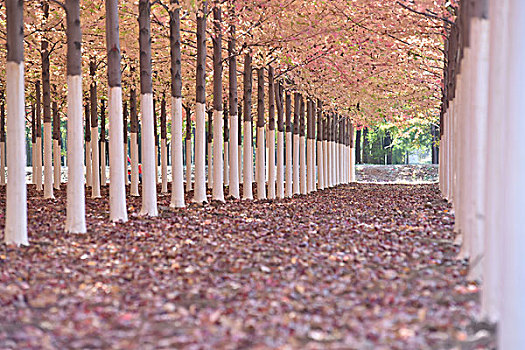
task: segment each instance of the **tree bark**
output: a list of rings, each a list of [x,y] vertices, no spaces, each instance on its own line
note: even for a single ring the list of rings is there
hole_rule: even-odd
[[[230,122],[229,153],[229,158],[230,162],[229,169],[229,193],[233,198],[238,199],[240,196],[239,190],[240,176],[240,158],[239,145],[242,141],[240,127],[241,129],[241,124],[238,113],[239,106],[238,105],[237,78],[237,64],[235,30],[235,26],[232,24],[230,28],[230,38],[228,44],[229,68],[229,100]]]
[[[54,174],[54,188],[58,190],[60,189],[61,179],[61,145],[60,122],[60,115],[58,109],[57,102],[53,101],[52,105],[53,113],[53,152]]]
[[[86,123],[86,134],[91,133],[91,155],[92,163],[91,179],[90,183],[92,188],[92,198],[101,198],[100,186],[101,182],[100,173],[99,141],[98,114],[98,108],[97,87],[95,79],[96,67],[96,61],[92,58],[89,65],[91,81],[90,88],[90,104],[91,108],[90,112],[91,118],[91,128],[90,130]]]
[[[220,5],[220,1],[215,0],[213,9],[214,25],[213,50],[213,65],[214,69],[213,78],[213,163],[213,184],[212,199],[219,201],[224,202],[224,179],[223,145],[224,141],[223,136],[223,123],[222,76],[222,57],[221,53],[222,47],[222,34],[221,25],[222,19]]]
[[[66,8],[67,33],[67,65],[68,87],[67,105],[68,125],[67,131],[68,171],[66,221],[65,230],[69,233],[86,233],[85,212],[85,199],[83,179],[82,148],[82,101],[81,48],[82,37],[81,33],[80,10],[80,0],[66,0],[65,4]]]
[[[252,144],[253,140],[252,133],[252,115],[251,111],[252,107],[252,59],[249,53],[245,55],[244,68],[244,99],[243,97],[244,109],[243,113],[244,115],[243,156],[243,199],[253,199],[252,181],[253,177],[253,155]]]
[[[46,39],[42,39],[41,45],[42,69],[43,106],[44,136],[43,140],[44,152],[44,198],[51,199],[49,198],[54,198],[53,191],[53,167],[52,163],[53,159],[52,150],[52,136],[51,113],[50,88],[50,65],[49,58],[48,43]],[[48,13],[45,9],[49,4],[44,3],[44,18],[47,20]]]
[[[293,133],[294,135],[292,124],[292,104],[290,92],[286,92],[286,145],[285,143],[286,151],[286,197],[291,197],[293,194],[293,143]]]
[[[131,88],[130,93],[130,139],[131,179],[130,192],[131,196],[139,196],[138,186],[139,182],[139,176],[138,153],[138,123],[139,125],[138,116],[136,102],[136,92],[134,88]]]
[[[258,91],[257,98],[257,111],[258,115],[257,122],[257,147],[256,152],[257,196],[258,199],[266,199],[266,189],[265,152],[265,139],[264,135],[265,131],[265,108],[264,104],[265,100],[264,91],[264,68],[258,68],[257,71]]]

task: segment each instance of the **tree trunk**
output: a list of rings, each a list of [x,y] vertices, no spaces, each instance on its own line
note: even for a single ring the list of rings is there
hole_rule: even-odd
[[[122,101],[121,74],[120,60],[121,61],[119,34],[118,0],[106,0],[106,39],[108,75],[108,86],[109,94],[108,98],[109,120],[109,152],[110,174],[110,185],[109,189],[110,199],[110,220],[125,222],[128,220],[126,205],[125,178],[128,177],[125,170],[127,167],[122,162],[122,158],[126,161],[123,145],[124,139],[123,124]],[[105,119],[105,115],[101,116]]]
[[[315,145],[314,142],[315,129],[314,116],[314,108],[312,100],[308,99],[307,102],[307,163],[307,193],[310,193],[314,191],[314,183],[315,179],[314,170],[315,155],[314,150]]]
[[[70,233],[86,233],[85,210],[85,200],[83,179],[82,152],[82,91],[81,60],[81,41],[80,8],[79,0],[66,0],[67,36],[67,83],[68,87],[67,104],[68,127],[67,130],[68,173],[67,194],[67,212],[65,230]]]
[[[279,82],[275,91],[275,98],[277,109],[277,145],[276,186],[276,190],[277,198],[281,199],[284,198],[284,121],[283,94],[283,90],[282,86]]]
[[[36,120],[35,124],[36,132],[36,144],[35,159],[36,165],[35,169],[36,173],[36,187],[37,191],[42,191],[43,187],[42,180],[42,114],[41,116],[42,108],[42,104],[41,85],[39,80],[37,80],[35,89],[36,91]]]
[[[370,154],[368,136],[368,128],[364,128],[363,131],[363,149],[362,162],[363,164],[367,164],[370,162],[369,155]]]
[[[43,38],[41,43],[42,49],[41,55],[42,59],[42,76],[43,98],[43,110],[44,132],[43,144],[44,148],[44,198],[49,199],[54,198],[53,191],[53,186],[52,143],[51,107],[50,94],[50,78],[48,42]],[[48,12],[44,10],[44,15],[48,14]]]
[[[123,156],[124,176],[124,186],[129,185],[128,170],[127,172],[128,166],[128,119],[129,115],[127,102],[124,102],[123,107],[123,136],[124,152]],[[122,90],[120,85],[121,97],[122,100]],[[110,167],[112,162],[110,156]],[[110,139],[112,134],[110,129]],[[111,124],[111,115],[110,117],[110,126]],[[111,151],[111,143],[110,145],[110,153]],[[124,189],[125,192],[125,186]]]
[[[185,207],[183,180],[182,122],[182,89],[181,66],[181,56],[180,15],[179,0],[171,0],[171,5],[177,6],[170,11],[170,47],[171,69],[171,130],[172,190],[170,205],[173,208],[180,208]],[[187,147],[186,152],[190,155],[186,159],[187,172],[189,175],[187,183],[188,189],[191,189],[191,122],[189,119],[189,110],[187,110],[187,119],[189,122],[187,125]]]
[[[101,126],[99,146],[100,152],[100,177],[102,186],[106,186],[107,182],[106,169],[107,171],[106,162],[106,146],[107,142],[106,135],[106,115],[105,100],[101,99],[100,103],[101,103],[100,115],[101,121]]]
[[[360,129],[356,131],[355,148],[355,160],[356,164],[361,164],[361,129]]]
[[[101,198],[100,185],[100,173],[99,140],[98,115],[97,87],[95,79],[96,67],[96,63],[93,58],[89,63],[91,80],[90,89],[90,104],[91,108],[90,112],[91,118],[90,122],[91,124],[91,131],[86,123],[86,134],[91,133],[91,156],[92,162],[91,179],[90,183],[92,188],[92,198]]]
[[[214,69],[213,78],[213,184],[212,199],[224,202],[223,155],[223,126],[222,75],[222,57],[221,53],[222,47],[222,38],[221,25],[222,19],[221,15],[220,2],[215,0],[215,5],[213,9],[214,23],[213,54],[213,65]]]
[[[300,108],[301,102],[299,93],[294,93],[294,114],[293,137],[293,194],[300,194],[300,160],[299,162],[300,154]]]
[[[6,185],[6,153],[5,143],[6,139],[5,130],[5,102],[4,93],[2,90],[0,98],[1,102],[0,103],[0,185]]]
[[[251,111],[252,107],[252,59],[249,53],[245,55],[244,68],[244,96],[243,100],[244,104],[244,109],[243,113],[244,115],[243,156],[243,199],[253,199],[252,181],[253,177],[253,172],[252,127],[252,115]]]
[[[185,108],[186,116],[186,136],[185,140],[186,144],[186,189],[188,192],[192,190],[192,157],[191,128],[192,128],[191,121],[191,112],[189,107]]]
[[[212,190],[213,188],[213,109],[209,109],[207,112],[208,119],[207,130],[206,137],[207,135],[207,153],[206,151],[208,168],[207,175],[207,184],[209,189]]]
[[[155,162],[154,166],[155,172],[155,181],[156,185],[159,184],[159,176],[158,172],[159,162],[159,149],[160,145],[158,131],[158,122],[156,104],[158,100],[155,98],[153,98],[153,120],[154,142],[154,158]]]
[[[224,167],[223,171],[224,185],[229,187],[229,110],[227,101],[225,99],[224,103],[223,120],[224,130],[223,134],[224,140]]]
[[[167,134],[166,111],[166,101],[164,95],[161,104],[160,126],[161,132],[161,182],[162,186],[161,187],[161,193],[168,193],[168,186],[167,173],[168,165],[167,142]]]
[[[205,90],[206,70],[206,23],[207,1],[203,1],[202,6],[197,15],[197,65],[196,88],[196,118],[195,153],[195,187],[193,200],[198,203],[202,203],[207,202],[206,192],[205,169],[205,134],[206,94]]]
[[[275,96],[274,73],[273,67],[269,66],[268,69],[268,82],[269,86],[268,91],[269,108],[268,129],[267,145],[268,149],[268,199],[276,199],[276,188],[275,190],[276,182],[275,155]]]
[[[257,68],[258,90],[257,111],[258,115],[257,124],[257,148],[256,152],[257,184],[257,199],[266,199],[265,163],[265,139],[264,135],[265,129],[264,92],[264,68]]]
[[[92,183],[93,175],[92,176],[93,163],[92,161],[93,157],[92,148],[90,127],[91,123],[90,110],[90,102],[87,98],[84,106],[85,128],[84,132],[85,148],[85,152],[86,182],[86,187],[92,187]]]
[[[237,74],[237,59],[235,45],[235,26],[231,24],[230,31],[230,38],[228,44],[229,68],[229,98],[230,126],[229,131],[230,135],[229,140],[229,158],[230,162],[229,169],[229,193],[233,198],[238,199],[240,196],[239,190],[240,176],[240,154],[238,145],[241,143],[241,135],[240,130],[241,124],[239,120],[238,109]]]
[[[158,216],[157,205],[155,169],[155,161],[154,120],[152,84],[151,46],[150,23],[150,7],[151,5],[149,0],[139,0],[139,29],[140,65],[140,71],[142,132],[141,138],[142,150],[142,207],[139,214],[149,216]]]
[[[130,192],[131,196],[139,196],[138,186],[140,177],[139,175],[138,152],[138,123],[139,125],[138,116],[136,102],[136,92],[134,88],[131,88],[130,95],[130,140],[131,180]]]
[[[61,159],[61,145],[60,122],[60,117],[58,109],[57,102],[53,101],[52,107],[53,111],[53,146],[53,151],[54,173],[54,188],[58,190],[60,189],[61,179],[61,166],[62,168]]]
[[[285,191],[286,197],[291,197],[293,194],[293,147],[292,143],[293,143],[294,129],[292,125],[292,101],[290,93],[286,92],[286,141],[285,145],[286,149],[286,193]]]
[[[300,194],[307,194],[307,185],[306,180],[307,182],[306,167],[306,137],[305,133],[306,129],[305,120],[305,103],[302,96],[300,96],[300,110],[299,115],[300,119],[299,140],[299,164],[300,186]]]
[[[6,0],[7,26],[7,53],[6,76],[7,132],[6,136],[7,160],[7,166],[9,170],[9,177],[6,192],[6,216],[4,238],[6,244],[28,245],[27,230],[27,205],[25,171],[26,162],[25,131],[25,108],[23,38],[23,2],[15,0]]]

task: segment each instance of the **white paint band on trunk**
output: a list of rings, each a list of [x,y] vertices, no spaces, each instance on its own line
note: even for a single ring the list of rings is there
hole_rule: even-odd
[[[266,199],[266,183],[265,179],[266,175],[265,165],[266,161],[265,160],[265,127],[257,127],[257,162],[256,166],[257,170],[256,175],[257,173],[257,199]]]
[[[307,176],[306,155],[306,139],[304,136],[300,136],[299,141],[300,145],[298,146],[300,147],[299,151],[300,173],[300,193],[304,195],[305,194],[307,194]]]
[[[123,144],[124,138],[123,132],[122,103],[122,91],[121,87],[110,87],[108,104],[109,114],[109,151],[110,173],[109,197],[110,205],[110,220],[114,222],[125,222],[128,220],[126,204],[125,177],[126,170],[121,160],[125,157]]]
[[[206,145],[205,132],[205,123],[206,107],[204,103],[196,102],[196,114],[195,149],[195,173],[194,196],[193,201],[197,203],[202,203],[207,202],[206,191],[205,162],[205,149]]]
[[[130,196],[139,196],[139,175],[138,152],[138,137],[137,133],[133,132],[130,135],[130,151],[131,155],[130,159],[131,161],[131,175]]]
[[[207,145],[207,184],[208,188],[212,190],[213,188],[213,142],[208,142]]]
[[[224,181],[223,177],[224,171],[223,167],[224,163],[223,156],[223,145],[224,141],[223,132],[223,126],[224,122],[222,112],[223,111],[213,110],[213,183],[212,196],[213,200],[224,202]]]
[[[293,195],[301,193],[300,192],[300,159],[299,161],[300,155],[300,136],[297,134],[293,134],[293,190]]]
[[[44,145],[44,198],[49,199],[54,198],[53,191],[53,169],[52,162],[53,158],[52,149],[52,126],[50,122],[45,122],[44,125],[44,135],[43,133],[44,141],[43,139]]]
[[[155,151],[154,129],[153,108],[153,96],[151,93],[141,94],[142,126],[142,133],[141,137],[142,151],[142,207],[140,213],[142,215],[154,217],[158,215],[156,188],[155,163],[156,152]]]
[[[239,184],[243,183],[243,145],[239,145],[237,146],[238,152],[238,170]]]
[[[99,157],[99,136],[98,127],[91,127],[91,137],[92,171],[91,183],[92,187],[92,198],[101,198],[100,185],[100,173],[99,168],[100,170]]]
[[[275,154],[275,130],[268,130],[267,144],[268,146],[268,199],[276,199],[276,177]]]
[[[128,145],[126,141],[123,146],[124,148],[123,162],[123,166],[125,171],[124,176],[124,181],[125,185],[129,185],[130,183],[128,176]]]
[[[286,187],[285,196],[290,198],[293,194],[293,156],[292,158],[293,152],[293,134],[290,132],[286,132],[286,170],[285,168],[286,174]]]
[[[54,139],[53,142],[53,160],[54,166],[53,170],[54,174],[54,187],[57,191],[58,190],[60,189],[61,181],[61,172],[62,168],[61,163],[61,151],[60,144],[59,140]]]
[[[81,76],[67,76],[68,87],[67,100],[67,114],[68,118],[67,139],[67,151],[68,155],[67,159],[68,171],[67,194],[66,223],[65,231],[69,233],[86,233],[85,208],[85,192],[83,177],[83,131],[82,98],[82,80]]]
[[[167,170],[168,166],[167,141],[165,138],[162,138],[161,141],[161,193],[167,193],[168,191],[168,185]]]
[[[224,163],[223,172],[224,186],[229,186],[229,163],[230,165],[229,156],[229,142],[227,141],[225,142],[224,143]]]
[[[318,180],[317,189],[321,190],[324,189],[324,180],[323,159],[323,142],[321,141],[317,141],[317,174]]]
[[[183,133],[182,126],[182,99],[179,97],[171,97],[171,151],[172,187],[172,192],[171,196],[170,207],[175,208],[180,208],[185,207],[184,193],[183,164],[183,156],[182,137]],[[188,164],[191,164],[191,140],[188,140],[190,145],[187,145],[189,153]],[[191,187],[191,165],[187,168],[190,169],[189,174],[189,182]]]
[[[5,185],[6,183],[6,153],[5,142],[0,142],[0,185]]]
[[[249,200],[253,199],[253,192],[252,188],[253,176],[253,156],[251,132],[252,128],[252,123],[249,121],[244,121],[243,130],[244,130],[243,149],[243,199],[247,199]]]
[[[91,187],[92,185],[92,150],[91,141],[85,141],[85,180],[86,186]]]
[[[309,193],[313,192],[314,188],[313,187],[314,181],[313,174],[313,168],[314,156],[313,154],[314,150],[313,139],[307,138],[306,143],[307,141],[307,159],[306,163],[307,167],[307,193]]]
[[[284,198],[284,133],[281,131],[277,131],[277,154],[276,177],[276,192],[277,198],[281,199]]]
[[[41,192],[43,188],[42,183],[42,139],[41,137],[37,137],[36,142],[36,160],[36,169],[35,167],[36,175],[36,189]]]
[[[236,199],[240,198],[239,189],[239,169],[240,165],[239,161],[240,159],[238,145],[238,115],[235,113],[234,115],[230,115],[229,142],[229,195]]]
[[[6,192],[6,215],[4,237],[5,244],[28,245],[27,224],[27,208],[26,175],[25,169],[26,163],[25,126],[25,111],[24,64],[8,61],[6,64],[6,101],[7,109],[6,132],[7,166],[9,170]]]
[[[106,152],[106,141],[101,139],[100,144],[100,176],[101,186],[106,186],[107,184],[107,173]]]
[[[186,191],[191,191],[193,187],[192,184],[192,144],[191,139],[188,139],[184,142],[186,142]]]

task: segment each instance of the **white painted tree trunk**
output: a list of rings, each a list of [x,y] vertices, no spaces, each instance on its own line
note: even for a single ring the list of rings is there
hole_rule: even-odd
[[[481,291],[481,319],[485,319],[491,322],[496,322],[500,319],[501,303],[501,275],[503,246],[502,237],[498,232],[502,232],[506,219],[505,211],[506,207],[505,192],[505,178],[501,169],[505,169],[505,159],[502,155],[506,154],[505,143],[508,122],[506,118],[502,121],[503,112],[506,107],[506,82],[507,72],[506,57],[508,50],[508,39],[507,35],[508,27],[508,0],[491,0],[489,5],[490,31],[490,51],[488,115],[487,136],[487,160],[485,187],[485,201],[486,227],[484,233],[483,284]],[[446,125],[447,145],[450,145],[450,120]],[[449,106],[449,111],[453,109],[453,101]],[[446,155],[450,156],[449,148]]]
[[[210,190],[214,189],[213,188],[213,143],[208,141],[207,146],[207,155],[208,153],[207,162],[207,185]]]
[[[332,187],[335,187],[337,184],[337,165],[338,167],[337,160],[337,151],[336,142],[332,140],[331,145],[331,151],[332,149],[331,156],[331,160],[332,166],[331,170],[332,176]]]
[[[155,159],[156,155],[155,148],[154,131],[153,108],[153,97],[151,93],[141,94],[142,124],[142,135],[141,139],[142,147],[142,207],[140,213],[140,215],[153,216],[158,216],[156,188],[155,165]]]
[[[58,190],[60,189],[61,181],[61,151],[60,147],[59,140],[53,140],[53,154],[54,170],[53,168],[54,176],[54,187],[57,191]]]
[[[323,153],[323,141],[317,141],[317,169],[318,183],[317,188],[320,190],[324,189],[324,173],[323,164],[324,160]]]
[[[237,113],[230,115],[229,142],[229,193],[232,197],[237,199],[240,197],[239,190],[239,180],[240,158],[238,146],[238,124],[239,122]]]
[[[249,200],[253,199],[253,192],[252,188],[253,176],[253,158],[252,141],[251,137],[252,123],[249,121],[244,121],[244,126],[243,155],[243,199],[247,199]]]
[[[185,207],[183,179],[183,155],[182,144],[183,136],[182,105],[182,98],[178,97],[171,97],[171,145],[172,189],[170,207],[177,208],[181,208]],[[189,157],[187,158],[188,170],[190,177],[188,182],[191,187],[191,140],[189,140],[189,146],[187,143],[187,154],[189,150]]]
[[[139,196],[139,180],[138,147],[138,135],[134,132],[130,132],[130,148],[131,158],[130,156],[131,164],[131,177],[130,196]]]
[[[85,141],[85,176],[86,180],[85,182],[87,187],[91,187],[92,185],[92,150],[91,141]]]
[[[313,170],[314,164],[314,140],[310,138],[308,139],[307,140],[307,173],[307,193],[310,193],[314,191],[314,174]]]
[[[268,143],[267,141],[268,147],[268,199],[276,199],[276,180],[275,157],[275,130],[269,130],[268,133]]]
[[[276,178],[276,190],[277,198],[281,199],[284,198],[284,132],[280,131],[277,131],[277,160],[276,173],[277,171]]]
[[[167,170],[168,165],[167,162],[168,157],[167,152],[167,141],[164,137],[161,140],[161,192],[163,193],[167,193],[168,191]]]
[[[338,159],[339,157],[338,165],[339,173],[338,180],[338,184],[340,184],[344,183],[344,165],[345,167],[344,158],[345,160],[344,155],[345,155],[344,150],[344,145],[340,143],[336,146],[338,146]]]
[[[350,166],[349,164],[350,169],[350,173],[349,182],[356,182],[356,174],[355,155],[355,148],[351,147],[353,148],[350,148]]]
[[[307,194],[307,175],[306,154],[306,140],[304,136],[300,136],[299,156],[300,170],[300,193],[303,194]]]
[[[206,144],[205,135],[205,114],[206,116],[205,104],[197,102],[196,105],[196,121],[195,144],[195,179],[194,202],[201,203],[207,202],[206,191],[205,166],[205,148]]]
[[[106,141],[102,141],[101,143],[100,141],[100,171],[101,185],[106,187],[107,183],[107,174],[106,153]]]
[[[5,142],[0,142],[0,185],[6,185],[6,153]]]
[[[124,175],[124,182],[126,186],[130,184],[130,182],[128,176],[128,144],[126,143],[125,142],[123,146],[124,148],[124,154],[123,161],[124,159],[124,164],[123,164],[125,172]]]
[[[229,157],[229,142],[227,141],[225,142],[224,143],[224,165],[223,170],[224,186],[228,186],[228,188],[230,183],[229,178],[229,166],[230,162]]]
[[[190,192],[193,188],[192,183],[192,146],[191,139],[187,139],[186,142],[186,191]]]
[[[122,90],[120,86],[109,87],[109,98],[108,102],[109,116],[109,151],[110,173],[109,198],[110,204],[110,220],[114,222],[126,222],[128,219],[126,205],[126,194],[124,178],[126,172],[121,160],[124,158],[123,136],[122,99]]]
[[[223,177],[224,171],[223,149],[224,139],[223,135],[224,119],[223,121],[222,111],[214,110],[213,113],[213,181],[212,199],[219,201],[224,202],[224,181]]]
[[[9,170],[9,176],[6,191],[6,216],[4,238],[6,244],[28,245],[27,226],[27,201],[25,173],[26,158],[25,133],[25,106],[24,73],[24,64],[13,61],[7,61],[6,66],[6,101],[7,109],[6,132],[7,166]]]
[[[292,156],[293,152],[293,148],[292,144],[293,140],[293,136],[292,132],[286,132],[286,191],[285,193],[286,197],[291,197],[293,194],[293,158]]]
[[[158,170],[159,168],[158,152],[158,148],[157,145],[154,145],[154,152],[155,158],[154,156],[155,162],[155,183],[158,184],[160,183],[160,179]]]
[[[50,122],[46,122],[43,124],[44,134],[43,133],[44,141],[44,198],[49,199],[54,198],[53,191],[53,182],[52,149],[52,126]]]
[[[300,142],[300,138],[299,134],[293,134],[293,194],[300,194]]]
[[[100,176],[99,149],[99,132],[98,127],[91,127],[91,143],[92,165],[92,175],[91,179],[92,191],[92,198],[101,198],[100,186],[100,182],[101,180]]]
[[[66,222],[65,231],[69,233],[86,233],[85,208],[85,197],[83,175],[83,161],[82,159],[83,147],[82,143],[83,139],[82,97],[82,79],[80,75],[72,76],[68,74],[67,81],[68,85],[67,102],[67,114],[68,118],[67,137],[67,151],[68,155],[67,159],[68,171],[67,194]]]
[[[31,178],[32,184],[36,184],[36,142],[32,142],[31,147],[31,159],[32,173]]]
[[[329,144],[327,140],[323,140],[323,160],[322,164],[323,176],[323,189],[329,188],[330,187],[329,174],[329,168],[328,170],[329,164]]]
[[[238,171],[239,183],[242,184],[243,182],[243,145],[239,145],[237,146],[238,150]],[[239,123],[241,122],[239,119]]]
[[[256,151],[257,151],[257,161],[256,165],[257,171],[256,173],[257,177],[257,199],[266,199],[266,184],[265,177],[266,179],[265,162],[265,127],[257,127],[257,143],[258,143]]]
[[[35,166],[36,174],[36,188],[38,191],[42,191],[43,187],[42,178],[42,139],[41,137],[37,137],[36,142],[36,149],[35,153],[36,157],[36,168]]]

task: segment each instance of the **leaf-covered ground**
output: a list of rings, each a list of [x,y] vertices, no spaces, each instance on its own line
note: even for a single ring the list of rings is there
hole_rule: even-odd
[[[158,218],[142,218],[135,216],[140,208],[140,198],[129,198],[130,221],[125,224],[108,223],[108,199],[87,199],[88,235],[66,235],[63,231],[65,212],[65,191],[58,191],[56,200],[44,200],[37,196],[33,186],[29,186],[29,218],[30,246],[22,248],[0,246],[0,348],[113,348],[134,349],[173,348],[196,349],[426,349],[455,348],[469,343],[476,332],[469,327],[479,307],[477,286],[466,282],[467,265],[455,259],[458,249],[454,244],[453,219],[449,205],[442,200],[435,184],[411,185],[384,185],[359,183],[285,200],[267,201],[229,201],[169,211],[169,195],[159,197],[161,213]],[[1,222],[3,226],[5,193],[0,192]],[[475,343],[483,348],[489,340]]]

